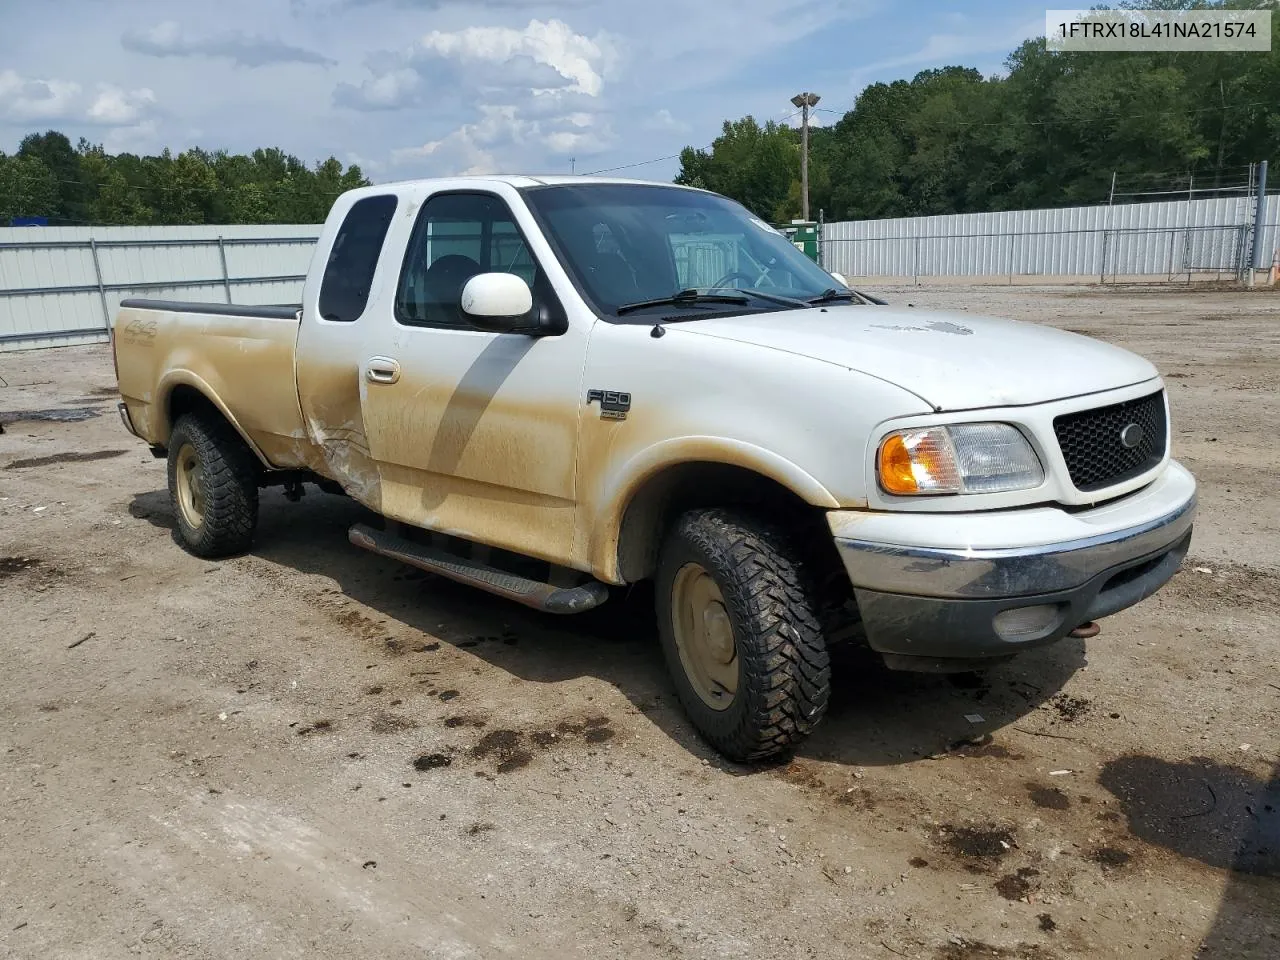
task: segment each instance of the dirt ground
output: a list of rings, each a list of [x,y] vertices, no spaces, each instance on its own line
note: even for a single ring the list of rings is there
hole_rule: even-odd
[[[312,489],[298,505],[266,493],[257,548],[224,563],[198,560],[175,545],[162,465],[116,419],[110,351],[103,345],[0,355],[0,781],[0,956],[24,958],[498,957],[923,958],[934,960],[1280,956],[1280,445],[1280,295],[1265,293],[974,287],[883,290],[891,301],[992,313],[1076,329],[1145,353],[1170,379],[1176,453],[1202,482],[1201,512],[1190,559],[1160,595],[1104,622],[1101,636],[1032,653],[973,682],[886,673],[854,659],[840,662],[834,707],[816,735],[790,761],[755,767],[729,766],[703,746],[680,713],[659,657],[649,602],[640,589],[576,620],[541,616],[356,550],[344,536],[362,509]]]

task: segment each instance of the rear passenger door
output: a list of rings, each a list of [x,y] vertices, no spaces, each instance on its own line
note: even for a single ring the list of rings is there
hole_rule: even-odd
[[[400,202],[394,194],[380,194],[353,199],[340,198],[338,204],[350,203],[345,212],[337,205],[318,242],[317,254],[325,256],[324,269],[310,271],[303,298],[303,319],[294,356],[300,409],[309,437],[298,439],[311,469],[340,482],[351,496],[375,510],[381,510],[381,490],[376,464],[371,458],[362,415],[362,365],[372,333],[374,303],[389,266],[382,250]]]
[[[471,326],[460,309],[461,291],[469,278],[483,272],[507,272],[521,277],[531,288],[536,310],[566,321],[562,305],[526,239],[536,229],[523,205],[509,203],[498,193],[470,190],[436,193],[427,198],[416,218],[394,289],[380,299],[376,340],[371,343],[361,384],[363,418],[370,451],[379,468],[383,513],[393,518],[560,563],[571,555],[575,496],[575,449],[587,331],[564,323],[556,336],[482,332]]]

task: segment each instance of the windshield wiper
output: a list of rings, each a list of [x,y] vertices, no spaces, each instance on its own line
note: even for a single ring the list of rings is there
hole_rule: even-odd
[[[702,293],[694,289],[686,289],[669,296],[627,303],[618,307],[615,312],[619,316],[639,309],[655,306],[680,306],[718,303],[722,304],[745,305],[750,301],[742,294],[736,295]]]
[[[778,294],[764,292],[753,288],[724,288],[738,290],[743,295],[756,298],[786,306],[803,307],[808,305],[807,301]]]
[[[840,290],[836,288],[828,288],[816,297],[810,298],[806,301],[809,305],[817,305],[832,302],[839,300],[848,300],[851,302],[862,299],[853,290]]]

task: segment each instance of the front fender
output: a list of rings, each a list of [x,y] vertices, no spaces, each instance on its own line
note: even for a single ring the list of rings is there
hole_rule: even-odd
[[[774,481],[811,505],[827,509],[837,509],[843,505],[825,486],[796,464],[766,449],[744,441],[712,436],[691,436],[660,441],[641,450],[609,471],[601,482],[600,507],[593,518],[590,551],[592,568],[605,581],[620,583],[618,553],[623,521],[629,505],[646,484],[666,470],[692,463],[721,464],[743,468]]]

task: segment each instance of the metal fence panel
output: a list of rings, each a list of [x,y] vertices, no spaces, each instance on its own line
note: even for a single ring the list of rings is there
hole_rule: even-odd
[[[995,276],[1096,277],[1101,281],[1123,277],[1172,279],[1193,274],[1236,275],[1244,269],[1253,217],[1253,200],[1245,196],[1095,206],[827,223],[823,229],[822,256],[825,267],[850,277],[991,277]],[[1256,238],[1266,264],[1271,263],[1280,234],[1280,196],[1271,196]]]
[[[109,322],[122,299],[135,296],[252,304],[300,302],[303,282],[321,225],[203,225],[176,227],[44,227],[0,228],[0,350],[105,341]]]

